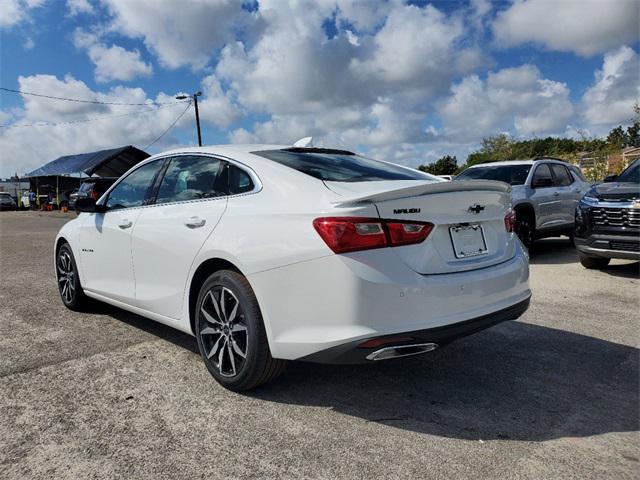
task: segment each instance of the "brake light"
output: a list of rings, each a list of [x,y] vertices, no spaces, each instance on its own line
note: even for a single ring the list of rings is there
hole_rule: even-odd
[[[98,198],[98,194],[96,190],[92,190],[90,194],[90,196],[93,200],[97,200]]]
[[[315,229],[331,250],[337,254],[371,249],[407,245],[420,243],[425,240],[433,228],[433,224],[425,222],[400,221],[358,217],[326,217],[315,219],[313,223]]]
[[[514,211],[510,210],[504,217],[504,221],[507,232],[513,232],[515,228],[516,217],[516,213]]]

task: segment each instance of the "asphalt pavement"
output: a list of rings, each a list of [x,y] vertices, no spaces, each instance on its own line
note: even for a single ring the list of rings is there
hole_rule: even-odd
[[[616,261],[604,271],[584,270],[567,239],[545,239],[534,246],[531,264],[532,306],[519,321],[505,323],[422,356],[363,366],[327,366],[294,362],[276,382],[246,394],[233,394],[216,385],[200,359],[194,338],[138,316],[102,304],[89,314],[65,310],[58,296],[53,270],[52,249],[56,231],[75,214],[27,212],[0,212],[0,479],[43,479],[320,478],[324,479],[437,478],[449,479],[638,478],[640,474],[639,395],[640,284],[638,262]]]

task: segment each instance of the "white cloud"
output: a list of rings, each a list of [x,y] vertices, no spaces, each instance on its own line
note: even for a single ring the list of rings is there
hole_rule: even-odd
[[[584,56],[589,56],[637,40],[640,35],[640,3],[636,0],[618,0],[614,1],[598,0],[516,0],[512,5],[498,14],[493,24],[493,31],[499,45],[509,47],[531,42],[550,50],[571,51]]]
[[[386,19],[377,17],[378,11],[364,15],[346,2],[340,4],[337,17],[349,25],[361,25],[362,30],[338,29],[338,35],[329,40],[322,28],[322,21],[334,12],[335,2],[299,4],[273,1],[260,3],[264,30],[259,38],[247,45],[241,42],[230,43],[223,49],[215,71],[217,77],[225,82],[235,99],[245,110],[269,114],[269,120],[255,124],[250,131],[245,128],[234,131],[230,136],[231,141],[289,142],[313,134],[321,143],[345,146],[379,146],[388,143],[426,142],[430,136],[420,127],[430,100],[445,92],[455,76],[472,70],[484,62],[484,57],[476,47],[465,45],[463,22],[459,17],[448,17],[433,7],[418,8],[397,2],[385,3]],[[379,29],[365,30],[373,25],[380,25]]]
[[[640,59],[637,53],[630,47],[624,46],[616,50],[607,53],[604,57],[602,69],[595,72],[595,82],[585,93],[582,99],[583,112],[586,122],[591,125],[608,125],[628,122],[633,116],[633,103],[640,101]]]
[[[142,38],[147,48],[156,54],[161,64],[169,68],[176,68],[187,65],[200,69],[205,66],[215,51],[233,38],[234,30],[240,27],[253,18],[251,14],[241,8],[241,2],[234,0],[204,0],[182,3],[152,0],[102,0],[113,16],[111,28],[118,33],[134,38]]]
[[[23,48],[28,51],[28,50],[32,50],[35,46],[35,43],[31,37],[26,37],[26,38],[23,43]]]
[[[0,5],[0,28],[9,28],[30,19],[30,11],[35,8],[42,6],[45,2],[45,0],[1,0]]]
[[[0,150],[2,154],[0,177],[11,175],[16,171],[21,174],[30,171],[59,156],[131,144],[143,147],[159,136],[177,117],[186,105],[182,103],[169,106],[159,106],[152,102],[174,102],[174,97],[161,93],[152,99],[140,88],[113,87],[107,92],[93,92],[85,83],[70,76],[60,79],[50,75],[36,75],[18,78],[20,90],[36,92],[55,92],[59,96],[108,102],[146,103],[150,106],[114,106],[58,101],[24,95],[24,108],[11,112],[13,125],[21,125],[42,122],[68,122],[104,117],[99,120],[69,125],[18,127],[0,129]],[[161,149],[177,141],[173,130],[155,145],[153,149]],[[177,124],[176,128],[187,126],[194,120],[188,111]],[[134,115],[122,116],[135,111]]]
[[[209,75],[202,80],[203,92],[203,100],[198,104],[199,108],[200,116],[203,120],[212,123],[220,128],[226,128],[232,123],[240,117],[241,113],[239,109],[235,104],[231,96],[231,92],[224,92],[219,80],[213,75]]]
[[[68,11],[71,16],[82,14],[90,14],[94,13],[93,5],[87,0],[67,0],[66,3]]]
[[[108,46],[100,42],[97,36],[78,29],[74,32],[74,45],[78,48],[86,49],[88,55],[95,66],[95,77],[98,82],[106,82],[114,80],[130,81],[139,76],[148,76],[152,74],[153,70],[151,65],[142,61],[139,50],[129,51],[117,45]]]
[[[534,65],[524,65],[516,68],[506,68],[494,73],[489,73],[487,79],[483,80],[476,75],[469,76],[451,87],[452,95],[441,104],[439,113],[444,125],[445,135],[465,138],[469,141],[477,142],[484,136],[510,130],[518,136],[530,136],[552,134],[563,131],[568,121],[573,116],[573,107],[569,99],[569,90],[566,84],[542,78],[539,70]]]

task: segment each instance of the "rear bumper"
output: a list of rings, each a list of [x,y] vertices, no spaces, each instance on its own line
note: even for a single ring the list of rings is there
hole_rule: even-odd
[[[382,249],[343,255],[332,255],[254,274],[248,277],[260,305],[272,355],[276,358],[298,360],[331,361],[343,351],[339,348],[323,360],[321,352],[344,346],[345,350],[368,339],[410,332],[418,338],[428,338],[418,332],[428,332],[429,338],[436,333],[440,343],[480,330],[500,321],[515,318],[525,310],[531,294],[528,283],[529,272],[527,256],[518,242],[516,255],[508,261],[489,267],[470,271],[447,274],[421,275],[408,268],[391,249]]]
[[[502,322],[519,318],[528,308],[530,301],[530,297],[514,305],[496,312],[465,321],[445,326],[403,333],[405,340],[388,343],[381,343],[381,347],[367,348],[361,348],[357,346],[363,343],[363,339],[333,347],[299,359],[303,361],[336,364],[353,364],[366,363],[370,361],[367,357],[372,353],[382,347],[421,344],[434,344],[441,347],[455,340],[484,330]],[[382,341],[386,338],[390,339],[396,336],[376,337]]]

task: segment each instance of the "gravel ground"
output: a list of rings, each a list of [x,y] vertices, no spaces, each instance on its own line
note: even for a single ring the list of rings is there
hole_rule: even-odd
[[[639,263],[616,261],[605,271],[583,270],[567,240],[549,239],[535,245],[531,268],[533,297],[530,309],[519,321],[504,323],[428,355],[374,365],[344,367],[294,363],[277,382],[245,395],[232,394],[215,384],[197,354],[195,339],[169,328],[109,306],[100,306],[88,315],[66,311],[57,295],[52,266],[52,243],[57,230],[71,215],[30,212],[1,212],[0,223],[0,479],[81,478],[169,479],[186,478],[481,478],[637,478],[640,473],[639,398]]]

